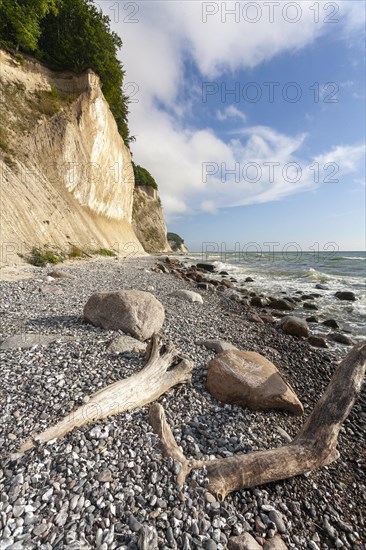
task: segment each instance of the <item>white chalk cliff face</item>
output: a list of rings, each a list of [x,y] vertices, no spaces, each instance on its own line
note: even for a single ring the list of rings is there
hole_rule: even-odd
[[[16,256],[35,245],[51,244],[62,247],[71,243],[82,246],[114,248],[121,254],[143,253],[143,249],[131,225],[134,193],[134,180],[130,153],[119,134],[115,120],[103,95],[98,77],[91,72],[80,75],[53,72],[31,59],[21,65],[0,49],[0,120],[2,129],[0,136],[1,200],[1,262],[6,263],[16,262]]]

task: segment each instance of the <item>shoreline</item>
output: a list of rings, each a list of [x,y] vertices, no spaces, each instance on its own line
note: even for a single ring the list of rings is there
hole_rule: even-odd
[[[3,281],[3,337],[22,332],[37,332],[58,335],[60,341],[28,349],[1,351],[4,411],[0,435],[2,452],[16,452],[17,442],[53,423],[82,402],[85,397],[110,383],[139,371],[143,365],[143,357],[136,353],[114,356],[106,351],[107,343],[119,333],[96,328],[82,322],[82,306],[94,291],[134,288],[151,292],[165,307],[166,319],[161,333],[194,361],[193,383],[176,387],[159,399],[172,422],[178,442],[189,457],[225,456],[283,445],[278,428],[294,436],[322,393],[340,357],[334,349],[314,349],[304,340],[284,334],[270,324],[252,323],[243,312],[243,305],[220,293],[197,288],[195,283],[176,276],[150,271],[166,254],[118,261],[101,259],[60,265],[55,267],[75,275],[76,279],[45,280],[50,269],[29,267],[34,276],[20,281]],[[72,545],[71,532],[80,548],[95,548],[98,540],[110,535],[106,548],[135,548],[139,532],[133,529],[133,521],[157,528],[160,548],[214,548],[225,548],[225,540],[247,530],[265,541],[271,528],[264,506],[273,506],[283,514],[286,530],[280,535],[289,548],[307,548],[310,541],[322,548],[333,548],[337,539],[347,548],[359,548],[366,538],[364,466],[361,462],[365,447],[366,399],[362,394],[341,431],[339,442],[340,459],[329,466],[304,476],[235,493],[216,506],[206,500],[203,475],[195,472],[188,480],[185,502],[180,502],[174,476],[174,465],[161,457],[157,438],[153,434],[147,418],[148,406],[77,430],[53,444],[37,448],[17,459],[3,458],[0,491],[8,494],[16,475],[31,478],[42,463],[47,465],[38,472],[39,479],[21,487],[19,506],[33,506],[33,521],[27,548],[34,548],[40,543]],[[305,415],[298,418],[279,411],[250,411],[216,401],[205,388],[207,363],[215,354],[197,343],[212,338],[227,340],[241,349],[259,352],[275,364],[304,404]],[[203,304],[183,302],[168,295],[178,289],[194,290],[203,296]],[[111,470],[111,480],[105,483],[97,480],[100,472]],[[63,292],[41,293],[38,287],[55,287]],[[90,434],[94,426],[102,433],[99,439]],[[58,517],[64,505],[66,517],[64,525]],[[69,503],[77,496],[80,501],[72,511]],[[51,497],[43,498],[52,489]],[[67,335],[71,341],[61,341]]]

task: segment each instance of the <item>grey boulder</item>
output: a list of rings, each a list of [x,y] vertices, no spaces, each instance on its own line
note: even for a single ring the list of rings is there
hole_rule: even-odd
[[[153,335],[161,330],[165,317],[164,309],[162,305],[151,293],[134,290],[123,290],[125,291],[105,292],[98,292],[91,296],[84,307],[84,317],[86,321],[94,325],[110,330],[120,330],[131,335],[141,341],[145,341]]]

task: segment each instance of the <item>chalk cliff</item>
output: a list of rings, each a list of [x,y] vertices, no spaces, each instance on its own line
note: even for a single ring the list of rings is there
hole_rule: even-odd
[[[167,239],[167,231],[159,197],[157,192],[154,188],[146,186],[136,186],[134,192],[133,219],[133,227],[138,238],[147,253],[167,252],[173,252]]]
[[[2,264],[16,262],[19,253],[26,253],[31,247],[52,244],[63,249],[71,244],[86,248],[108,247],[123,255],[144,253],[144,249],[135,231],[146,224],[135,206],[139,222],[132,227],[132,219],[135,186],[130,152],[119,135],[116,123],[102,92],[98,76],[91,71],[79,75],[71,72],[54,72],[28,57],[20,62],[0,49],[0,107],[1,245],[1,259]],[[167,248],[165,225],[160,206],[157,202],[156,216],[159,221],[156,236],[160,243],[159,227],[164,226],[163,249]],[[154,252],[160,246],[154,243]],[[135,194],[139,197],[141,191],[137,190]]]

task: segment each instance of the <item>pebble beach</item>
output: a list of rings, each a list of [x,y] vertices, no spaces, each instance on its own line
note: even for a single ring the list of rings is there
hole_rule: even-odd
[[[107,345],[120,333],[92,326],[83,321],[83,306],[94,292],[136,289],[151,292],[165,307],[165,320],[161,335],[194,363],[192,382],[174,387],[160,398],[175,437],[185,454],[198,460],[229,456],[279,447],[294,437],[324,390],[343,355],[338,348],[315,349],[307,340],[285,334],[275,324],[251,322],[254,308],[231,298],[230,293],[197,288],[193,281],[152,270],[162,259],[149,256],[124,260],[108,259],[69,262],[61,269],[75,278],[49,279],[50,268],[25,267],[27,278],[1,282],[1,341],[14,335],[35,334],[35,346],[0,349],[1,373],[0,400],[1,410],[0,441],[0,549],[69,549],[136,550],[140,548],[225,550],[230,538],[248,531],[261,547],[278,534],[289,549],[366,549],[366,398],[363,390],[341,431],[338,444],[340,458],[330,465],[295,478],[233,493],[220,503],[208,490],[204,469],[195,471],[187,478],[182,497],[176,483],[177,463],[162,456],[158,439],[148,422],[148,405],[77,429],[62,439],[38,446],[23,454],[18,453],[20,443],[35,433],[43,431],[77,407],[87,403],[90,395],[110,384],[140,371],[145,364],[143,352],[112,353]],[[216,401],[206,389],[207,364],[216,354],[201,344],[208,339],[224,340],[243,350],[256,351],[271,361],[294,389],[306,411],[300,418],[282,411],[252,411]],[[170,294],[179,289],[193,290],[202,296],[203,303],[183,301]]]

